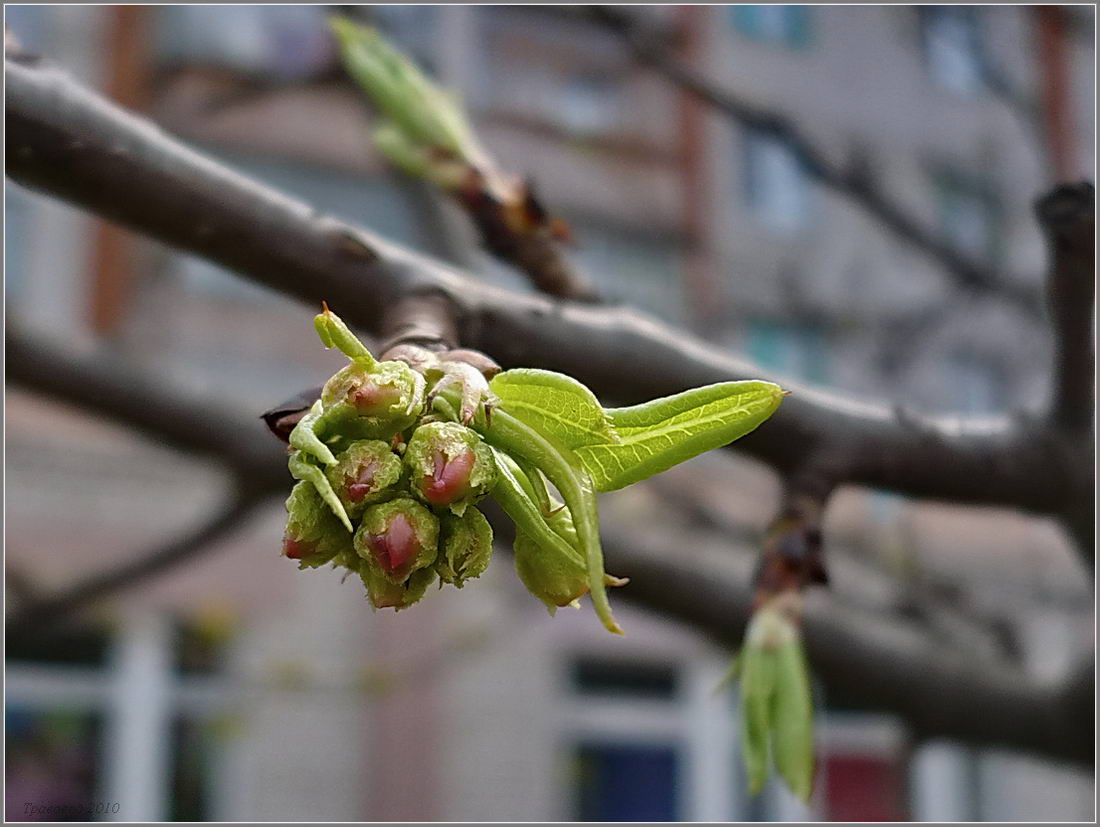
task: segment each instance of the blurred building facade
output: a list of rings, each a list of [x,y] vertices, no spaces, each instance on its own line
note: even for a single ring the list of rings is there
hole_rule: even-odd
[[[107,633],[91,630],[67,651],[8,653],[8,818],[46,796],[105,803],[103,818],[463,820],[1090,819],[1092,776],[1025,757],[946,743],[914,743],[900,722],[821,697],[821,780],[808,810],[773,783],[760,798],[747,796],[737,750],[736,697],[713,694],[731,655],[686,629],[624,606],[627,641],[608,640],[586,612],[549,617],[518,585],[505,555],[463,593],[442,592],[398,617],[370,613],[357,587],[328,572],[301,574],[277,557],[282,511],[278,503],[198,562],[106,608]],[[465,99],[480,135],[505,168],[531,176],[544,200],[573,224],[576,261],[604,293],[742,351],[776,374],[937,411],[984,414],[1037,409],[1046,395],[1049,346],[1044,322],[995,299],[964,295],[921,253],[892,238],[867,212],[820,188],[781,141],[737,127],[632,62],[613,35],[551,11],[465,6],[358,7]],[[856,164],[927,225],[1010,279],[1039,282],[1045,261],[1029,204],[1051,182],[1047,144],[1035,112],[1044,96],[1031,10],[1023,7],[656,7],[643,14],[706,76],[793,119],[838,162]],[[200,149],[315,206],[520,290],[522,278],[480,252],[461,215],[388,173],[369,145],[370,113],[340,72],[321,6],[6,7],[7,23],[21,41]],[[6,191],[8,313],[30,326],[135,362],[176,386],[222,400],[245,419],[328,375],[336,362],[317,347],[300,305],[11,185]],[[210,511],[230,488],[224,473],[19,390],[8,393],[8,562],[49,587],[123,557]],[[1091,634],[1092,602],[1086,575],[1053,525],[1003,514],[981,515],[865,491],[836,498],[827,530],[842,596],[889,605],[1002,560],[967,608],[1009,624],[1012,643],[1036,674],[1055,678],[1069,667],[1070,642]],[[715,507],[741,534],[708,542],[751,570],[754,537],[774,510],[778,488],[768,472],[744,461],[708,456],[675,479],[690,492],[708,475],[734,481],[737,501]],[[1076,176],[1093,178],[1092,19],[1076,11],[1068,44]],[[668,490],[645,485],[605,503],[610,526],[642,524]],[[865,590],[916,566],[916,585]]]

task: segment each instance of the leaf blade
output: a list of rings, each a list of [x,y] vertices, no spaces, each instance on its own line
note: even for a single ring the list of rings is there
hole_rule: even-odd
[[[791,790],[804,802],[808,801],[813,791],[815,763],[812,695],[807,664],[800,641],[796,639],[779,647],[775,654],[776,665],[773,731],[773,749],[776,768]]]
[[[614,442],[582,444],[573,448],[599,491],[616,490],[654,475],[702,453],[727,444],[754,430],[775,412],[783,397],[783,390],[775,383],[749,380],[708,385],[630,408],[609,409],[604,412],[619,439]]]
[[[618,438],[607,415],[596,397],[586,386],[566,375],[544,370],[520,368],[499,373],[490,383],[490,389],[500,400],[502,407],[518,419],[564,447],[573,450],[582,446],[617,442]]]

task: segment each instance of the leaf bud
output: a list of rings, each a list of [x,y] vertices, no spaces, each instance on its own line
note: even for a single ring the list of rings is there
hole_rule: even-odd
[[[566,554],[560,546],[542,546],[530,535],[518,528],[514,545],[514,563],[518,575],[529,592],[542,601],[553,615],[558,607],[577,606],[578,599],[589,592],[587,569],[584,558],[576,548],[577,539],[571,516],[565,509],[547,518],[547,522],[557,534],[567,541],[574,553]],[[627,583],[627,579],[605,575],[605,584],[609,586],[621,586]]]
[[[473,505],[489,491],[496,479],[496,465],[490,449],[475,432],[455,422],[431,422],[417,427],[408,444],[404,459],[411,472],[411,485],[414,492],[427,503],[437,507],[448,507],[455,515],[462,515],[468,506]]]
[[[321,396],[325,421],[335,430],[353,438],[386,439],[410,426],[422,412],[425,404],[425,378],[403,362],[392,361],[380,362],[368,367],[363,361],[353,361],[333,375],[323,387]]]
[[[422,599],[428,587],[436,579],[436,573],[431,567],[416,570],[404,581],[395,584],[373,561],[364,561],[358,571],[367,591],[368,598],[375,609],[390,608],[397,610],[407,608]]]
[[[440,519],[440,546],[435,568],[442,582],[462,588],[466,580],[477,579],[487,568],[491,559],[493,534],[491,527],[482,513],[476,508],[468,508],[461,516],[445,515]]]
[[[389,443],[378,440],[360,440],[350,444],[347,449],[337,456],[337,464],[330,466],[326,469],[326,475],[349,516],[357,518],[366,506],[384,499],[393,492],[402,475],[403,467],[401,460],[390,448]]]
[[[436,558],[439,527],[438,519],[422,505],[409,498],[399,498],[389,502],[367,507],[360,526],[354,536],[354,546],[360,556],[378,569],[393,584],[401,584],[414,572],[431,565]]]
[[[318,567],[332,561],[346,559],[346,553],[352,551],[351,536],[329,507],[324,503],[316,489],[311,483],[303,481],[296,484],[286,502],[288,516],[283,542],[283,553],[287,558],[298,560],[301,569]]]

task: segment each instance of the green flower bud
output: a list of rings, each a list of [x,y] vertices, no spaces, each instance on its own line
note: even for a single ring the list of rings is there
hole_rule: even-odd
[[[336,464],[326,468],[326,475],[349,516],[356,518],[367,505],[384,499],[393,492],[402,475],[403,467],[401,460],[390,448],[388,443],[378,440],[363,440],[351,443],[347,449],[338,455]]]
[[[405,454],[405,463],[411,469],[411,488],[423,500],[436,507],[449,507],[452,512],[459,515],[485,495],[496,481],[496,465],[490,449],[475,432],[455,422],[431,422],[418,427],[410,439]]]
[[[442,582],[462,588],[465,581],[478,578],[488,567],[492,551],[492,529],[483,514],[476,508],[468,508],[461,516],[445,515],[440,519],[441,528],[440,551],[435,563],[435,569]]]
[[[576,549],[577,537],[573,523],[567,509],[563,509],[547,518],[547,522],[554,531],[568,543],[573,553],[567,554],[562,547],[552,547],[542,546],[526,532],[518,529],[514,545],[514,563],[518,575],[529,592],[545,603],[552,616],[558,607],[577,606],[578,599],[589,592],[587,569],[583,556]],[[629,580],[606,574],[604,580],[607,586],[623,586]]]
[[[300,569],[315,568],[331,561],[339,563],[346,561],[348,552],[354,555],[352,536],[324,502],[312,483],[303,481],[296,484],[286,502],[288,516],[283,543],[283,554],[289,558],[298,560]]]
[[[426,568],[415,571],[404,582],[394,583],[372,562],[365,562],[360,566],[359,574],[367,590],[368,597],[374,609],[387,608],[398,610],[409,607],[422,599],[428,587],[435,580],[436,574],[432,568]]]
[[[403,362],[392,361],[380,362],[369,367],[363,360],[356,360],[343,368],[331,377],[323,388],[321,398],[325,422],[332,430],[354,438],[373,439],[388,439],[411,425],[422,412],[425,404],[425,378]]]
[[[402,583],[414,572],[431,565],[436,558],[439,527],[438,519],[423,506],[409,498],[400,498],[386,503],[370,506],[364,512],[362,522],[354,537],[354,548],[362,558],[378,569],[393,585]]]

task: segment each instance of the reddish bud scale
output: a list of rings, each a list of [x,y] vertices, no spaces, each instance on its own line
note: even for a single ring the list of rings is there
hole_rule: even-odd
[[[420,543],[411,524],[404,514],[396,514],[390,519],[385,533],[378,535],[372,534],[367,537],[368,544],[376,561],[383,570],[390,574],[404,577],[408,575],[420,549]]]
[[[428,502],[436,506],[446,506],[467,495],[470,490],[470,477],[476,458],[473,450],[468,450],[448,461],[442,451],[436,450],[433,455],[433,473],[421,478],[421,493]]]
[[[315,553],[317,549],[316,543],[312,543],[286,536],[284,537],[283,552],[287,558],[299,560]]]
[[[372,460],[368,460],[360,466],[356,473],[345,476],[345,489],[347,497],[352,503],[361,503],[365,497],[374,490],[375,478],[378,468],[378,463]]]
[[[401,390],[393,386],[379,385],[369,380],[360,387],[349,390],[347,397],[348,403],[353,406],[360,415],[369,416],[378,415],[388,412],[389,408],[400,400]]]

